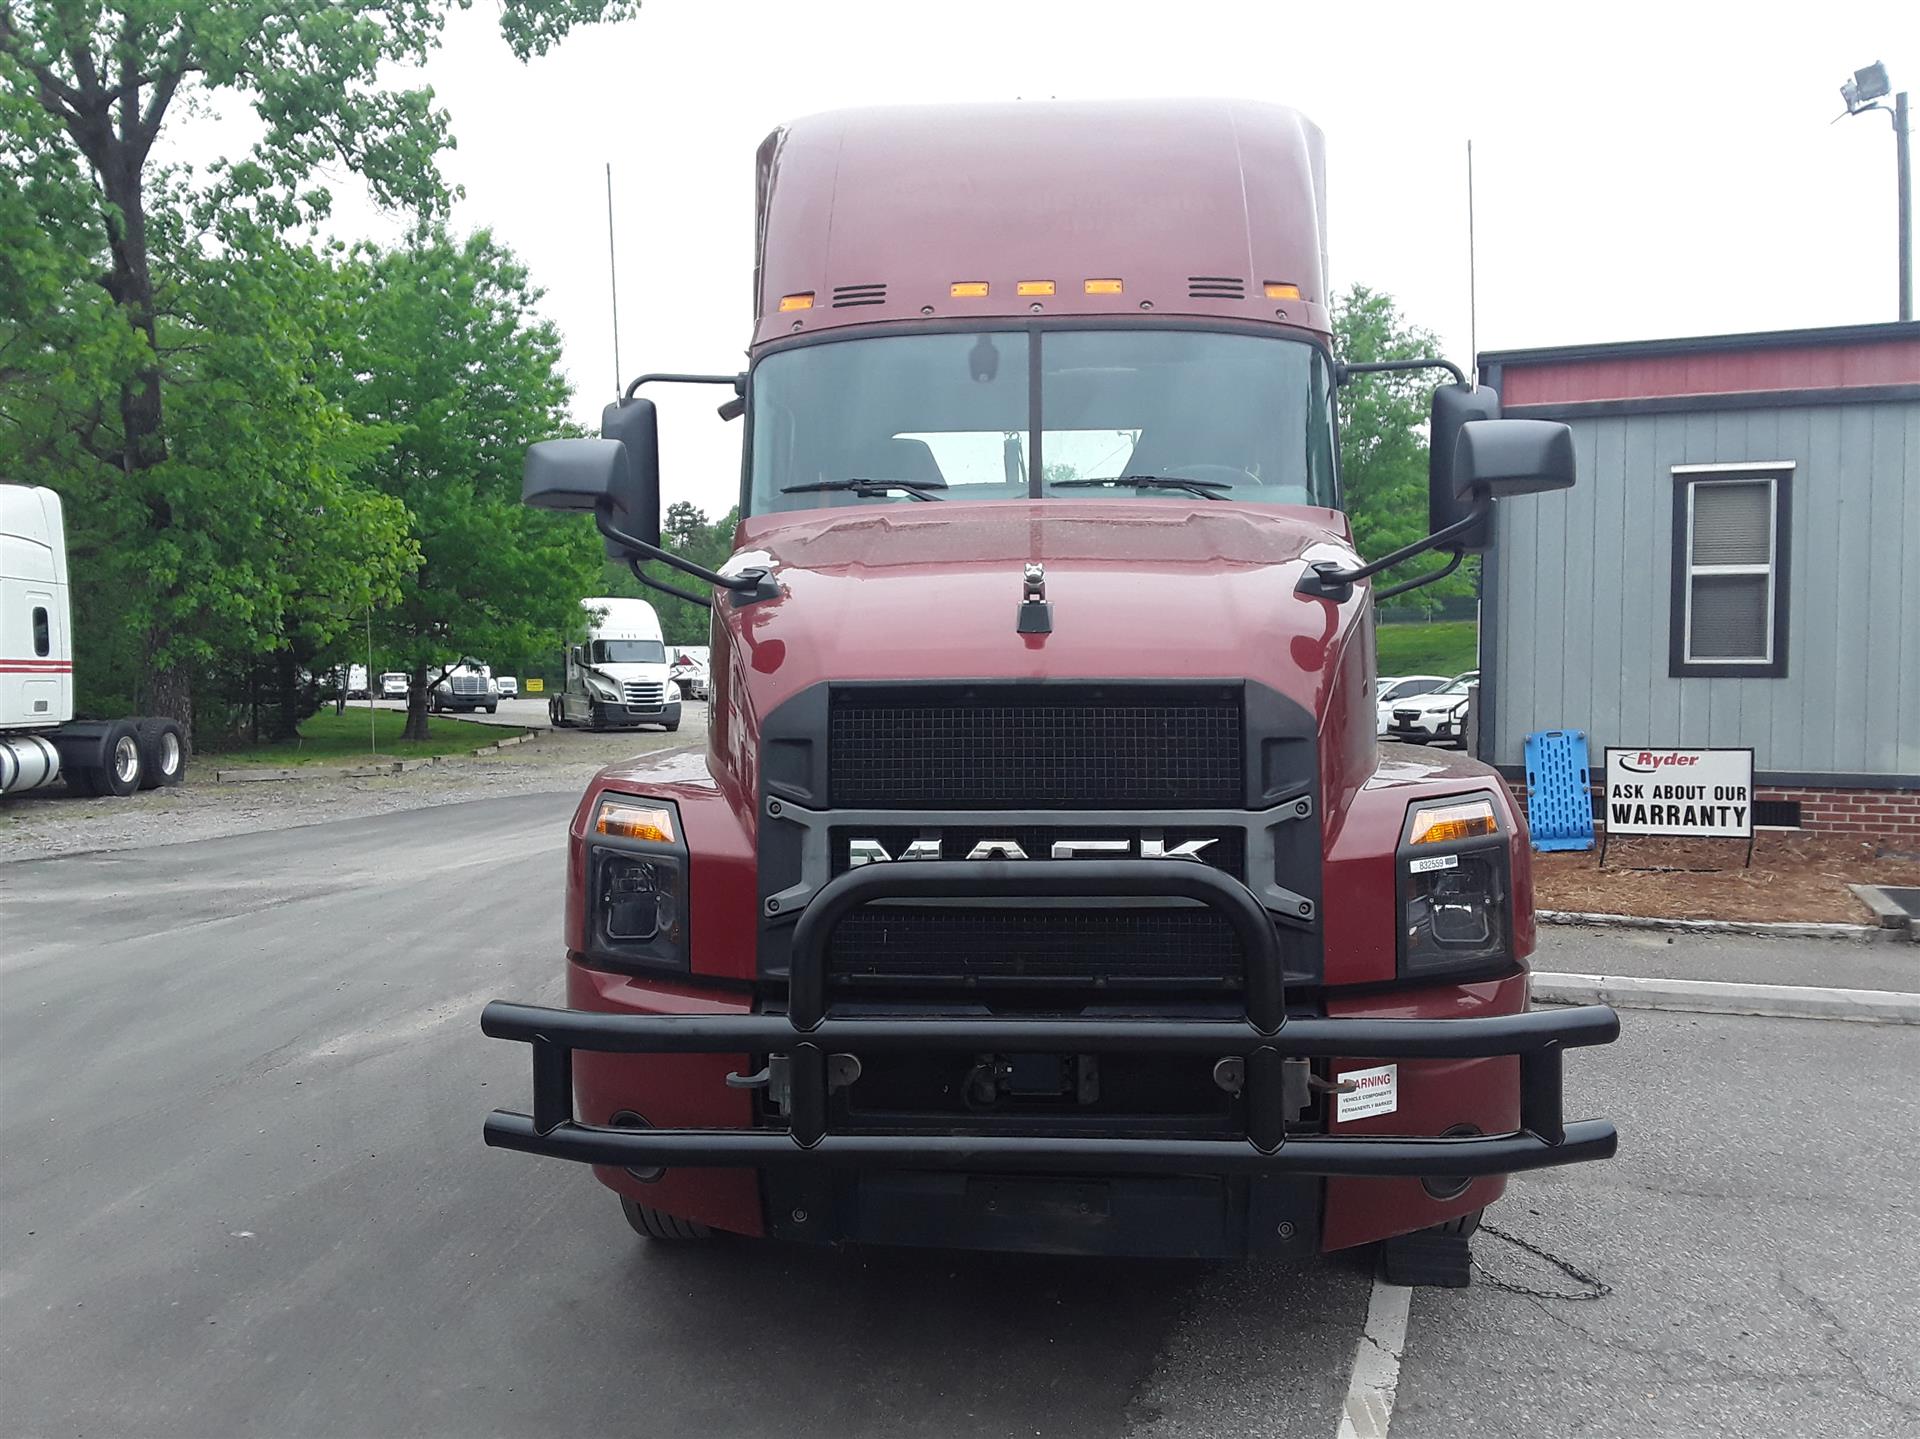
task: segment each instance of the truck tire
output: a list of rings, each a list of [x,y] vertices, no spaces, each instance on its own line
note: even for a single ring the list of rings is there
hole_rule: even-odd
[[[657,1241],[676,1241],[707,1240],[713,1238],[713,1231],[707,1226],[696,1221],[685,1220],[648,1207],[622,1196],[620,1202],[623,1213],[632,1229],[644,1238]]]
[[[490,715],[497,713],[498,702],[486,705],[486,712]]]
[[[126,797],[141,788],[145,767],[139,730],[135,721],[124,719],[115,722],[108,728],[102,747],[106,762],[104,767],[88,767],[86,772],[94,794]]]
[[[183,731],[176,721],[156,717],[144,717],[135,721],[139,736],[143,771],[140,783],[142,789],[177,786],[183,780],[186,767],[186,751]]]
[[[664,723],[662,727],[664,732],[671,733],[677,731],[681,722],[677,715],[671,721]]]
[[[548,704],[548,717],[550,727],[554,729],[566,728],[566,724],[560,699],[556,696],[549,699]]]

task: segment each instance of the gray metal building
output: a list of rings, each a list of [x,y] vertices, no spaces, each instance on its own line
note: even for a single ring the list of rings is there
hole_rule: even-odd
[[[1483,354],[1481,378],[1501,391],[1506,415],[1562,419],[1574,429],[1580,480],[1572,492],[1497,506],[1494,544],[1483,573],[1479,755],[1519,777],[1528,732],[1572,728],[1586,731],[1596,770],[1604,745],[1752,747],[1763,821],[1920,838],[1920,324],[1911,323]]]

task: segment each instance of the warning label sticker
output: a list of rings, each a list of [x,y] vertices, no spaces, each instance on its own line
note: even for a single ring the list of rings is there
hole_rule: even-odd
[[[1397,1067],[1394,1063],[1375,1067],[1336,1074],[1336,1083],[1356,1086],[1352,1091],[1337,1094],[1336,1119],[1342,1121],[1395,1112],[1397,1108]]]

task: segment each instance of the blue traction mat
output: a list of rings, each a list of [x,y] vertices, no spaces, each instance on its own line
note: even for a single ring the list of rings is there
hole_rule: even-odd
[[[1591,850],[1596,838],[1590,789],[1589,752],[1584,731],[1546,731],[1526,735],[1524,754],[1528,785],[1528,816],[1533,848],[1538,851]]]

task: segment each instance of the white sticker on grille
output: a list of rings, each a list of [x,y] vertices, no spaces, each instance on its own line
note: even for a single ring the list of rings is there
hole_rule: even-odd
[[[1335,1074],[1337,1084],[1355,1086],[1353,1092],[1342,1092],[1337,1095],[1336,1118],[1340,1122],[1394,1112],[1397,1108],[1397,1064],[1385,1065]]]

